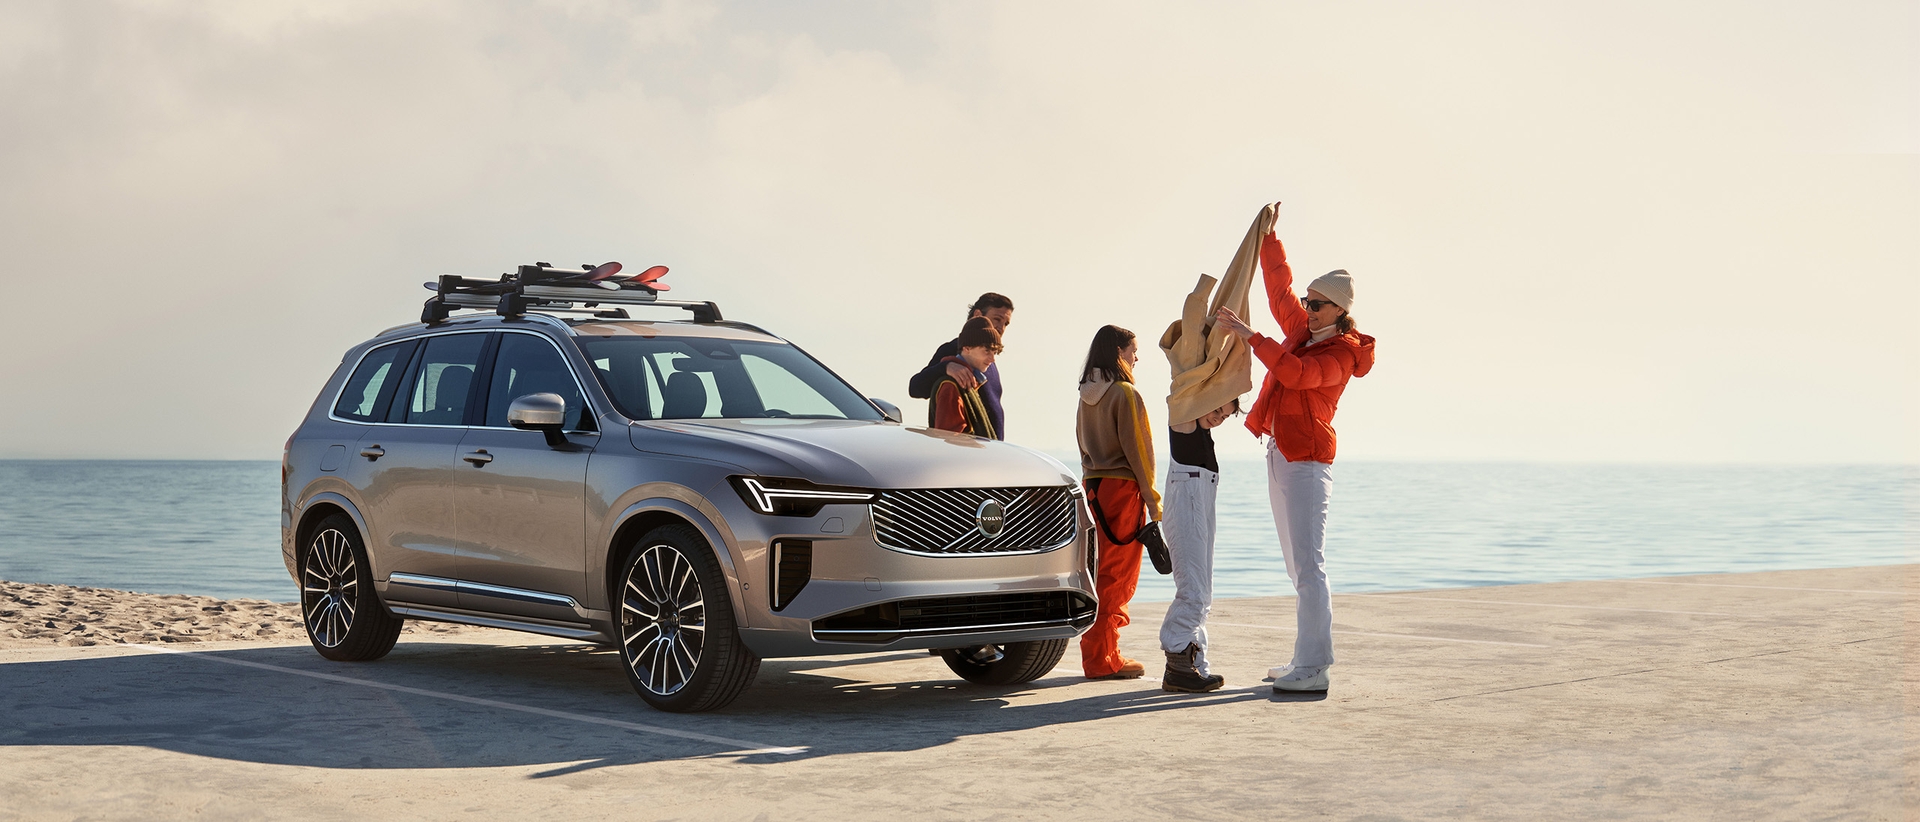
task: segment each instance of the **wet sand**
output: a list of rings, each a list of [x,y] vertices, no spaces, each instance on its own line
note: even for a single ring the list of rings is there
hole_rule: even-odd
[[[1334,597],[1337,664],[1326,696],[1275,696],[1260,677],[1292,647],[1292,599],[1225,599],[1213,612],[1213,658],[1228,687],[1204,696],[1162,693],[1155,679],[1090,682],[1079,676],[1076,653],[1043,680],[1007,689],[966,685],[924,653],[768,660],[741,699],[720,712],[679,716],[651,711],[630,691],[617,654],[598,646],[482,629],[466,635],[414,634],[376,663],[333,663],[318,657],[286,618],[275,637],[63,647],[64,635],[13,638],[0,655],[0,818],[578,819],[1456,819],[1903,820],[1920,810],[1920,565],[1544,584]],[[141,598],[146,613],[192,637],[203,619],[253,626],[262,610],[204,611],[196,599]],[[1159,673],[1156,627],[1165,606],[1140,603],[1120,647]],[[121,612],[73,595],[69,613],[115,616]]]

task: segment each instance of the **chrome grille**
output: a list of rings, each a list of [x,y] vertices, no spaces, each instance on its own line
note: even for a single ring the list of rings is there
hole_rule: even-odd
[[[906,552],[945,555],[1035,552],[1056,548],[1072,540],[1077,524],[1071,486],[1027,488],[941,489],[881,491],[872,506],[876,539],[883,547]],[[990,538],[979,529],[977,514],[982,504],[991,498],[1004,508],[1004,530]]]

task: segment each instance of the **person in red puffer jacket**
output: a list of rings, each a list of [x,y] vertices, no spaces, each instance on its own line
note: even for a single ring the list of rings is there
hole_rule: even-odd
[[[1365,376],[1375,363],[1374,338],[1356,331],[1351,312],[1354,300],[1353,280],[1346,270],[1336,270],[1313,280],[1303,298],[1296,298],[1285,250],[1275,232],[1262,239],[1260,256],[1269,304],[1285,338],[1274,340],[1255,332],[1229,310],[1221,308],[1216,321],[1252,345],[1253,352],[1269,369],[1246,425],[1257,436],[1267,437],[1270,499],[1286,566],[1298,595],[1296,643],[1291,663],[1270,669],[1275,692],[1322,693],[1328,689],[1327,669],[1334,662],[1331,633],[1330,587],[1324,569],[1324,537],[1337,439],[1331,422],[1349,378]]]

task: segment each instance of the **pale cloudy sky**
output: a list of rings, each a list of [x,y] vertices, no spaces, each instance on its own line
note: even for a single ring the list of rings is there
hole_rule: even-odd
[[[1342,266],[1356,275],[1360,326],[1379,338],[1380,366],[1350,388],[1336,424],[1348,459],[1907,462],[1916,458],[1916,306],[1920,306],[1920,7],[1913,3],[948,3],[22,2],[0,1],[0,281],[9,318],[0,328],[0,457],[271,458],[348,346],[418,315],[422,281],[442,272],[490,277],[526,261],[667,263],[677,296],[707,298],[808,348],[864,390],[923,414],[903,385],[983,289],[1009,293],[1020,306],[1002,363],[1013,440],[1053,450],[1072,448],[1073,386],[1090,333],[1110,321],[1156,339],[1199,272],[1218,273],[1263,201],[1286,200],[1281,229],[1304,276]],[[1152,351],[1140,379],[1154,396],[1165,390],[1165,361]],[[1228,455],[1256,454],[1250,436],[1222,437]]]

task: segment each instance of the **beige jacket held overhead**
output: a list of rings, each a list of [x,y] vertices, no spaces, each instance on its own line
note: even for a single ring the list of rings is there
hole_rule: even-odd
[[[1253,390],[1249,347],[1228,331],[1214,331],[1214,316],[1218,309],[1225,306],[1244,318],[1249,316],[1249,291],[1255,277],[1261,239],[1271,230],[1277,214],[1272,204],[1261,210],[1219,282],[1204,273],[1183,304],[1182,318],[1170,325],[1158,343],[1168,358],[1173,376],[1168,400],[1169,425],[1178,426],[1189,423]]]
[[[1080,385],[1081,402],[1076,419],[1076,433],[1081,455],[1083,477],[1133,480],[1137,483],[1151,521],[1159,521],[1162,515],[1161,500],[1153,485],[1155,470],[1152,428],[1143,399],[1131,383],[1110,381],[1095,371],[1091,380]]]

